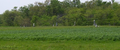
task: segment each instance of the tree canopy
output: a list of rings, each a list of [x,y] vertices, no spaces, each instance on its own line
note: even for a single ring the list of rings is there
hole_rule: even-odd
[[[96,23],[99,25],[120,25],[120,4],[116,2],[114,1],[116,0],[111,0],[110,2],[99,0],[95,0],[87,1],[83,3],[82,4],[80,0],[72,0],[74,1],[69,0],[65,0],[61,2],[57,0],[47,0],[43,3],[39,2],[35,2],[34,4],[29,4],[26,6],[22,6],[19,8],[15,6],[12,10],[7,10],[2,14],[0,14],[0,26],[32,26],[32,25],[34,22],[36,26],[51,26],[57,24],[55,25],[62,26],[74,26],[72,25],[80,26],[93,25],[93,20],[96,20]]]

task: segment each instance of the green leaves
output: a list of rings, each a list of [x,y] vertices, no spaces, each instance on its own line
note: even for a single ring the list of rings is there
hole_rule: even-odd
[[[68,41],[74,40],[81,41],[79,40],[86,41],[92,41],[90,40],[97,41],[119,41],[120,39],[120,34],[119,32],[120,28],[114,27],[102,27],[102,26],[98,28],[86,26],[84,27],[83,25],[82,27],[76,26],[73,27],[69,26],[65,27],[61,27],[57,26],[59,27],[28,27],[24,28],[16,27],[1,27],[0,30],[0,40],[31,40],[36,41],[34,40],[39,41],[55,41],[59,40],[57,41],[61,40],[59,41],[64,40],[68,40]]]
[[[51,0],[51,4],[48,6],[47,11],[49,13],[51,14],[49,15],[56,15],[63,14],[63,8],[61,6],[60,2],[57,0]],[[51,11],[51,12],[50,13],[50,11]]]
[[[45,3],[37,2],[34,3],[36,4],[30,4],[27,6],[21,6],[21,7],[17,9],[16,5],[11,11],[7,10],[1,15],[0,24],[0,25],[7,26],[14,26],[27,25],[32,26],[33,22],[34,23],[38,24],[35,26],[50,26],[56,23],[57,24],[59,25],[57,26],[71,26],[75,25],[79,26],[84,25],[84,26],[89,25],[93,25],[93,20],[96,20],[96,23],[99,25],[120,25],[119,23],[120,17],[119,13],[120,11],[120,7],[118,3],[114,2],[114,0],[110,0],[113,2],[109,2],[100,0],[96,0],[86,1],[85,3],[81,3],[80,0],[65,0],[62,2],[61,2],[57,0],[46,0]]]
[[[37,16],[33,16],[31,22],[33,23],[37,23],[35,22],[39,19],[38,18]]]
[[[81,8],[72,8],[71,10],[66,13],[68,14],[64,16],[64,17],[67,22],[67,19],[69,23],[68,24],[72,26],[72,24],[73,26],[75,22],[77,26],[78,25],[86,25],[82,23],[86,20],[83,12],[85,12],[85,10]]]

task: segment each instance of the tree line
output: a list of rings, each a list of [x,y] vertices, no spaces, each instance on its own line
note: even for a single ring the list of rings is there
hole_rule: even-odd
[[[113,1],[115,0],[108,1],[110,2],[99,0],[95,0],[87,1],[83,3],[80,2],[80,0],[72,0],[74,1],[69,0],[65,0],[61,2],[57,0],[47,0],[43,3],[39,2],[35,2],[34,4],[28,4],[27,6],[23,6],[19,7],[19,8],[15,6],[12,10],[7,10],[2,14],[0,16],[0,26],[32,26],[34,22],[36,26],[50,26],[54,25],[59,26],[80,26],[93,25],[93,20],[96,20],[96,23],[99,25],[120,25],[120,4],[116,2]]]

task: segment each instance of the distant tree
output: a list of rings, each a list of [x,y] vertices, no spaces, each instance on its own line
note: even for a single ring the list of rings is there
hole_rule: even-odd
[[[114,13],[112,19],[111,20],[111,24],[114,25],[118,25],[119,21],[119,17],[117,16],[118,15]]]
[[[11,10],[16,11],[17,11],[17,7],[16,6]]]
[[[112,2],[113,4],[115,0],[111,0]]]
[[[22,17],[25,18],[29,18],[29,10],[27,6],[22,6],[24,7],[20,7],[18,11],[20,12]]]
[[[97,0],[96,3],[97,1],[97,6],[101,6],[102,4],[102,0]]]
[[[108,2],[107,1],[99,0],[93,0],[87,1],[83,3],[80,2],[80,0],[65,0],[61,2],[57,0],[47,0],[43,3],[39,2],[35,2],[35,4],[29,4],[26,6],[22,6],[19,8],[18,9],[16,5],[12,10],[7,10],[2,14],[0,16],[0,25],[7,26],[30,26],[34,23],[36,24],[34,25],[41,26],[50,26],[54,24],[58,25],[58,24],[62,26],[66,26],[81,25],[91,25],[93,24],[93,20],[96,20],[96,23],[99,25],[120,25],[120,21],[119,23],[120,17],[119,13],[120,11],[120,4],[116,2],[114,1],[116,0],[112,0]]]
[[[50,15],[58,15],[64,13],[64,11],[61,6],[60,2],[57,0],[51,0],[51,2],[49,6],[47,8],[47,14]]]
[[[16,16],[14,20],[14,26],[23,26],[23,23],[26,21],[23,21],[23,17],[19,16]]]
[[[74,7],[78,7],[79,9],[80,5],[80,0],[73,0],[73,5]]]
[[[57,16],[52,16],[51,21],[53,22],[51,22],[54,26],[57,21]]]
[[[32,19],[32,16],[36,16],[40,17],[45,14],[46,14],[46,8],[43,3],[37,2],[36,1],[35,6],[30,7],[29,12],[29,13]]]
[[[52,25],[50,17],[51,16],[43,15],[39,18],[38,19],[36,23],[36,25],[41,26],[48,26]]]
[[[44,4],[48,6],[50,4],[51,0],[47,0],[44,2],[46,3]]]
[[[66,10],[67,9],[73,6],[72,3],[72,1],[70,0],[65,0],[60,4],[62,4],[62,8],[63,6]]]
[[[35,16],[33,16],[31,21],[32,23],[36,23],[39,17]]]
[[[31,25],[30,19],[28,18],[24,18],[21,25],[25,27],[27,27]]]
[[[70,11],[68,11],[67,15],[66,15],[63,17],[66,21],[64,23],[68,22],[66,23],[70,25],[68,26],[77,25],[85,25],[85,23],[84,23],[86,20],[83,12],[85,12],[85,10],[81,8],[82,9],[76,8],[71,9]],[[74,23],[75,23],[75,24],[74,25]]]
[[[16,16],[18,16],[18,13],[17,13],[13,11],[6,10],[3,14],[4,18],[4,25],[7,26],[14,26],[13,22]]]
[[[84,13],[86,20],[86,24],[89,25],[93,25],[93,20],[97,20],[94,18],[95,12],[97,10],[93,9],[88,9],[87,11],[86,9],[85,15]]]
[[[3,15],[0,14],[0,26],[3,25]]]

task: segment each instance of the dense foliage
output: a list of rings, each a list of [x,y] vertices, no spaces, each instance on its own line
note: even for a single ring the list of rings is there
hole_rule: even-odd
[[[92,41],[90,40],[97,41],[119,41],[120,39],[120,34],[119,32],[120,28],[116,27],[98,27],[100,28],[91,27],[85,26],[87,27],[80,27],[76,26],[72,27],[68,26],[70,27],[24,27],[26,28],[22,27],[24,28],[16,27],[1,27],[0,30],[0,40],[31,40],[36,41],[34,40],[39,41],[57,41],[66,40],[70,41],[73,40],[80,41],[80,40],[84,41],[88,40],[86,41]]]
[[[32,25],[34,22],[36,26],[50,26],[54,25],[63,26],[71,26],[76,25],[78,26],[85,25],[83,26],[88,25],[93,25],[93,20],[96,20],[96,23],[99,25],[120,25],[120,4],[117,3],[113,0],[109,2],[100,0],[96,0],[86,1],[85,3],[81,3],[80,0],[72,0],[74,1],[69,0],[65,0],[61,2],[57,0],[47,0],[43,3],[37,2],[34,3],[36,4],[30,4],[27,6],[23,6],[17,9],[17,7],[14,7],[11,11],[7,10],[2,14],[0,16],[0,25],[3,26],[32,26]]]

